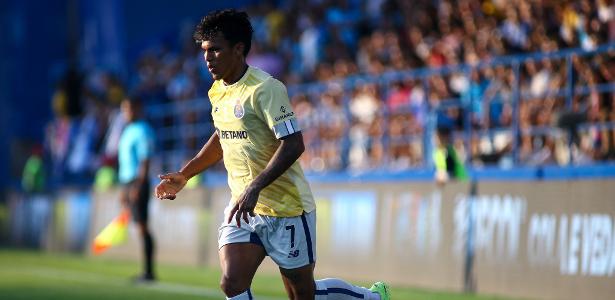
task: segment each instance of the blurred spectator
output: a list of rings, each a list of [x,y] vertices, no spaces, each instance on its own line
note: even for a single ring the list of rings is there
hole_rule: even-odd
[[[477,128],[483,127],[485,123],[484,108],[484,96],[486,88],[489,83],[477,70],[471,72],[469,87],[468,85],[467,90],[462,92],[461,100],[463,104],[470,113],[470,119],[471,125]]]
[[[381,101],[378,95],[377,87],[372,84],[368,84],[357,87],[354,95],[350,100],[349,106],[350,114],[352,118],[350,132],[350,146],[349,161],[351,169],[357,171],[365,170],[375,166],[382,158],[382,143],[381,139],[383,127],[381,114],[382,112]]]
[[[397,111],[401,109],[408,109],[409,105],[410,96],[411,90],[410,86],[404,82],[401,81],[393,83],[393,84],[386,100],[387,107],[386,108],[389,113]]]
[[[101,105],[96,100],[88,99],[85,106],[86,113],[81,119],[74,137],[71,151],[70,151],[67,163],[67,170],[72,174],[79,175],[92,174],[97,167],[98,149],[102,142],[104,131],[104,117]]]
[[[319,116],[317,111],[313,104],[308,97],[302,94],[298,94],[291,99],[292,104],[303,136],[305,147],[305,151],[300,159],[302,166],[305,170],[312,170],[312,161],[316,160],[318,156],[318,135],[319,137],[318,120]]]
[[[60,181],[64,180],[65,174],[65,164],[74,136],[74,121],[69,117],[68,110],[68,97],[64,88],[60,86],[55,92],[52,98],[52,108],[54,115],[53,119],[46,125],[45,143],[45,147],[49,154],[51,165],[51,177]]]
[[[329,170],[339,170],[343,168],[345,163],[344,144],[342,137],[346,135],[348,122],[343,106],[341,93],[335,90],[331,90],[320,97],[320,104],[317,108],[319,115],[317,122],[319,129],[319,153],[310,164],[312,170],[318,171]]]
[[[40,193],[44,192],[46,188],[46,172],[43,161],[43,148],[39,145],[37,145],[32,148],[31,154],[28,158],[25,164],[22,174],[22,187],[25,192],[29,194]]]
[[[108,157],[103,157],[102,161],[102,165],[96,172],[94,180],[94,189],[99,192],[105,191],[111,188],[117,181],[116,177],[117,171],[114,167],[114,160]]]
[[[434,162],[436,170],[435,175],[436,183],[443,184],[451,180],[466,180],[468,176],[464,164],[464,160],[455,148],[450,129],[446,127],[441,127],[437,129],[437,147],[433,155]]]
[[[251,47],[251,52],[247,58],[247,62],[251,65],[255,67],[259,68],[267,72],[273,76],[277,78],[282,77],[284,69],[284,63],[281,57],[273,51],[269,49],[263,49],[259,43],[253,43]]]

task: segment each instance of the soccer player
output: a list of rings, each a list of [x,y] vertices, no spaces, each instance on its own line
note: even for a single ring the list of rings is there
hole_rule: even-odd
[[[118,178],[122,186],[120,197],[122,204],[130,209],[132,218],[137,225],[142,242],[143,273],[134,278],[136,283],[145,283],[155,281],[154,266],[154,243],[152,235],[148,227],[148,207],[150,195],[149,170],[150,158],[153,153],[154,143],[154,133],[148,123],[142,119],[142,104],[139,98],[131,97],[122,101],[121,106],[122,114],[127,123],[120,137],[118,149],[118,156],[119,170]]]
[[[157,198],[173,200],[189,179],[222,159],[227,170],[232,197],[225,211],[225,220],[219,229],[219,257],[222,271],[221,288],[229,300],[253,299],[250,289],[251,282],[258,267],[268,254],[278,266],[287,292],[290,299],[389,299],[387,286],[379,281],[370,289],[354,286],[339,279],[314,280],[316,228],[315,204],[309,185],[297,160],[304,150],[303,140],[284,85],[266,73],[245,63],[251,45],[252,29],[247,13],[232,10],[212,12],[203,18],[196,28],[194,38],[201,45],[209,71],[215,80],[209,92],[216,131],[196,156],[178,172],[159,176],[161,181],[155,190]]]

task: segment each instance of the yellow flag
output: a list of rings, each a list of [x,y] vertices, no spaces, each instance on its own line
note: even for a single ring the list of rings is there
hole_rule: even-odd
[[[100,254],[110,247],[121,244],[126,241],[127,236],[128,226],[130,215],[129,210],[124,210],[97,235],[94,240],[92,247],[93,253],[97,255]]]

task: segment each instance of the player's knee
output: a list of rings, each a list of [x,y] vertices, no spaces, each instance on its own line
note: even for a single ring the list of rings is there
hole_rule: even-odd
[[[241,294],[249,288],[249,283],[246,283],[239,279],[227,276],[222,276],[220,283],[220,287],[224,294],[228,297],[232,297]]]
[[[315,295],[315,290],[309,286],[307,285],[303,285],[305,286],[299,286],[294,289],[293,294],[293,298],[291,298],[295,300],[314,299]]]

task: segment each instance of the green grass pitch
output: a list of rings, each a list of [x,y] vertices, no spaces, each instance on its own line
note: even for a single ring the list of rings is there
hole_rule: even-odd
[[[143,285],[132,285],[128,279],[137,273],[139,266],[134,262],[113,260],[72,255],[9,249],[0,249],[0,299],[6,300],[21,299],[71,300],[76,299],[124,299],[143,300],[170,299],[224,299],[218,287],[220,273],[217,268],[192,267],[163,265],[158,267],[159,283]],[[502,299],[424,290],[393,286],[392,291],[393,300],[427,299],[444,300],[459,300]],[[279,275],[269,274],[257,274],[252,289],[256,299],[267,300],[286,299]]]

